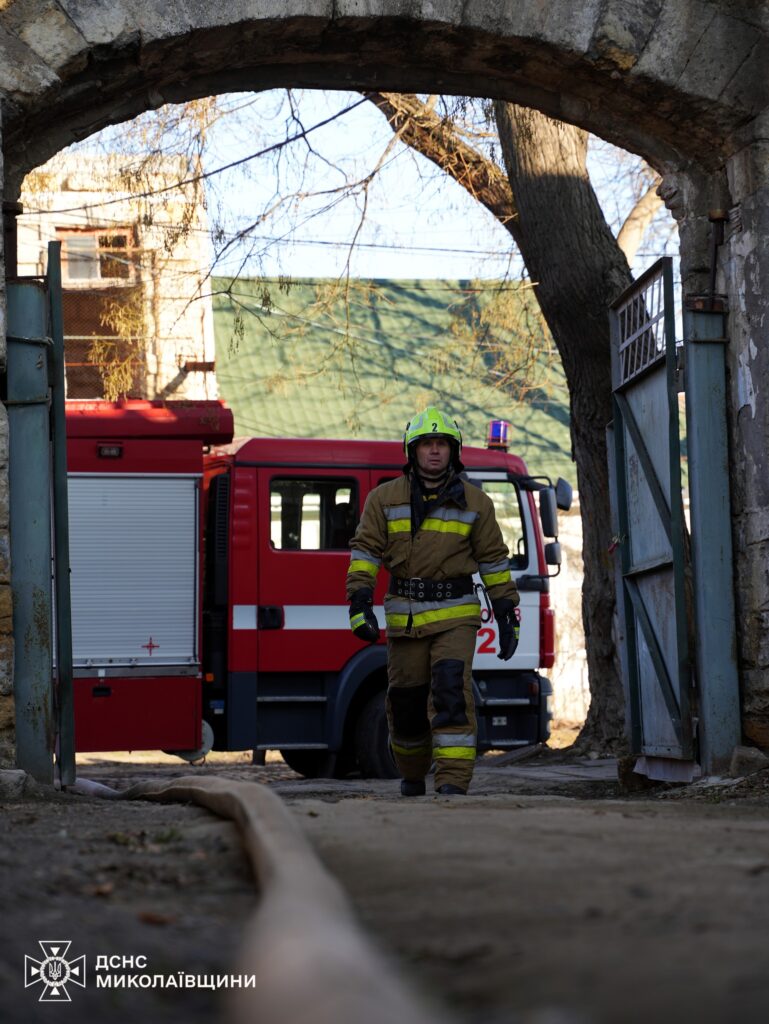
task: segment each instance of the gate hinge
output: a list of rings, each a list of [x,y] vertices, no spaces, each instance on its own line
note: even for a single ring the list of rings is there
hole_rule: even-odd
[[[685,391],[685,374],[686,366],[685,347],[682,343],[676,346],[676,362],[675,371],[677,392],[681,393]]]

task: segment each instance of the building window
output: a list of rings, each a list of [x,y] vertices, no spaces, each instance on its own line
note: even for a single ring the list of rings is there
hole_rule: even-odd
[[[146,372],[144,332],[139,323],[132,323],[141,314],[142,300],[140,287],[135,285],[130,287],[82,288],[65,287],[62,294],[65,356],[66,394],[68,398],[91,399],[114,397],[110,381],[119,383],[119,393],[128,397],[144,397]],[[126,325],[118,325],[110,314],[115,308],[125,309]],[[117,326],[125,326],[120,332]]]
[[[271,541],[274,548],[285,550],[346,550],[358,522],[358,492],[356,480],[324,478],[317,479],[272,479],[270,490]]]
[[[56,231],[62,242],[62,257],[63,285],[67,287],[128,284],[136,280],[135,264],[132,254],[132,237],[129,228],[109,231]]]

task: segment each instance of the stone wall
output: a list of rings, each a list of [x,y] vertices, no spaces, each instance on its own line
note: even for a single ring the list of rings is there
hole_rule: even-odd
[[[722,248],[719,289],[728,295],[728,345],[726,350],[730,392],[731,488],[735,558],[735,595],[739,633],[739,662],[743,701],[743,727],[746,737],[763,747],[769,747],[769,462],[769,402],[767,396],[769,377],[769,117],[765,117],[759,143],[746,145],[727,162],[730,202],[725,244]]]
[[[15,741],[13,683],[13,642],[10,576],[9,505],[8,484],[8,421],[5,407],[0,405],[0,769],[15,766]],[[6,361],[6,309],[4,288],[0,288],[0,367],[4,369]],[[4,232],[0,232],[0,283],[5,281]],[[3,170],[3,157],[0,151],[0,178]]]

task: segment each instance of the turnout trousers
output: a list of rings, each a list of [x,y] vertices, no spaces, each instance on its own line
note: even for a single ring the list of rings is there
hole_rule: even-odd
[[[424,780],[433,761],[435,765],[435,788],[449,783],[466,790],[472,778],[476,753],[476,723],[471,671],[477,630],[475,626],[464,624],[420,638],[403,636],[388,639],[388,685],[386,708],[391,744],[396,764],[403,778],[410,781]]]

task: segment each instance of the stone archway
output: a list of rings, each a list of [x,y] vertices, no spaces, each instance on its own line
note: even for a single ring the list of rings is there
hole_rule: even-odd
[[[428,0],[253,0],[217,7],[187,0],[167,5],[144,0],[10,0],[0,14],[0,90],[5,200],[13,200],[25,173],[71,142],[157,105],[223,91],[294,85],[323,88],[366,88],[470,94],[511,99],[591,130],[618,145],[641,154],[664,176],[663,192],[681,227],[684,288],[689,294],[706,290],[709,276],[709,209],[728,211],[728,236],[721,250],[718,289],[729,296],[730,427],[741,663],[747,735],[769,746],[769,582],[764,566],[769,540],[769,484],[762,471],[769,429],[769,406],[762,383],[769,379],[769,347],[764,339],[769,308],[769,81],[765,71],[769,40],[769,13],[747,0],[605,0],[576,6],[566,0],[526,0],[505,6],[491,0],[439,4]]]

